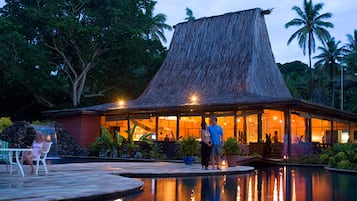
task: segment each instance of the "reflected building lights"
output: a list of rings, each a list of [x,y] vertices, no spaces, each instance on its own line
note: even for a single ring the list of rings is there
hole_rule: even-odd
[[[292,201],[296,201],[296,182],[295,177],[295,173],[292,169],[291,173],[292,181]]]
[[[286,179],[286,174],[279,174],[279,181],[280,179],[279,184],[280,184],[279,189],[279,199],[277,200],[282,201],[284,200],[284,189],[283,180]],[[285,171],[285,166],[284,168],[284,173]]]
[[[248,188],[248,201],[252,201],[252,195],[253,197],[252,190],[253,192],[252,185],[252,177],[249,177]]]
[[[253,200],[258,200],[258,174],[256,174],[254,175],[255,185],[255,191],[254,195]]]
[[[273,201],[278,201],[278,189],[277,185],[278,181],[277,183],[277,178],[274,178],[274,182],[273,193]]]
[[[240,178],[238,178],[237,186],[237,190],[236,201],[241,201],[241,186],[240,188],[241,183],[240,182]]]

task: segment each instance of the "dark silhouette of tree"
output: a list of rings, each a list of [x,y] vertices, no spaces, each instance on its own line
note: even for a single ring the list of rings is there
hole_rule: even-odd
[[[186,9],[186,16],[185,20],[187,21],[191,21],[195,20],[195,18],[193,14],[193,12],[190,8],[186,7],[185,11]]]
[[[326,43],[324,43],[322,47],[318,47],[318,49],[321,53],[313,58],[317,59],[319,60],[315,63],[322,65],[322,67],[328,71],[330,75],[331,105],[331,107],[335,107],[335,97],[334,72],[338,72],[339,67],[340,69],[340,64],[338,64],[342,61],[343,57],[343,51],[344,51],[343,47],[338,46],[342,43],[339,41],[335,42],[335,38],[332,37],[328,39]]]

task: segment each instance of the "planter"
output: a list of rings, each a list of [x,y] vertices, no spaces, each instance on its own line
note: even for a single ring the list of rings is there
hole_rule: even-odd
[[[186,156],[182,159],[184,160],[184,164],[187,165],[193,165],[195,161],[195,157],[193,156]]]
[[[238,159],[239,155],[226,155],[226,159],[227,161],[228,167],[233,167],[237,166]]]

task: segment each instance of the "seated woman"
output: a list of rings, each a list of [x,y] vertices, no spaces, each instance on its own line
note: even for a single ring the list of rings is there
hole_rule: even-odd
[[[31,147],[32,149],[32,151],[24,152],[23,158],[21,159],[21,163],[23,163],[24,159],[31,167],[31,174],[34,174],[34,166],[32,161],[33,159],[38,157],[41,153],[41,152],[45,150],[44,139],[44,135],[38,133]]]

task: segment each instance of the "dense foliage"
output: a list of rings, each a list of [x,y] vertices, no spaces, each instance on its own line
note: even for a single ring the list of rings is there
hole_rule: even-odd
[[[189,137],[183,138],[179,141],[179,152],[181,155],[182,156],[197,156],[200,148],[200,144],[196,139],[196,138],[192,136],[187,136]]]
[[[227,138],[224,142],[224,146],[223,144],[222,150],[224,155],[239,155],[241,154],[241,150],[236,138],[232,137]]]
[[[34,116],[45,109],[76,107],[116,101],[119,97],[133,98],[139,95],[160,66],[163,61],[166,51],[159,40],[165,40],[163,30],[172,28],[165,24],[166,16],[162,14],[153,15],[155,0],[120,0],[98,1],[91,0],[77,1],[73,0],[63,1],[41,1],[7,0],[5,5],[0,11],[0,73],[1,113],[13,117],[24,118]]]
[[[320,158],[320,163],[324,164],[328,164],[329,167],[352,170],[357,170],[357,144],[352,143],[349,143],[345,144],[334,144],[332,148],[324,151],[321,155]]]

